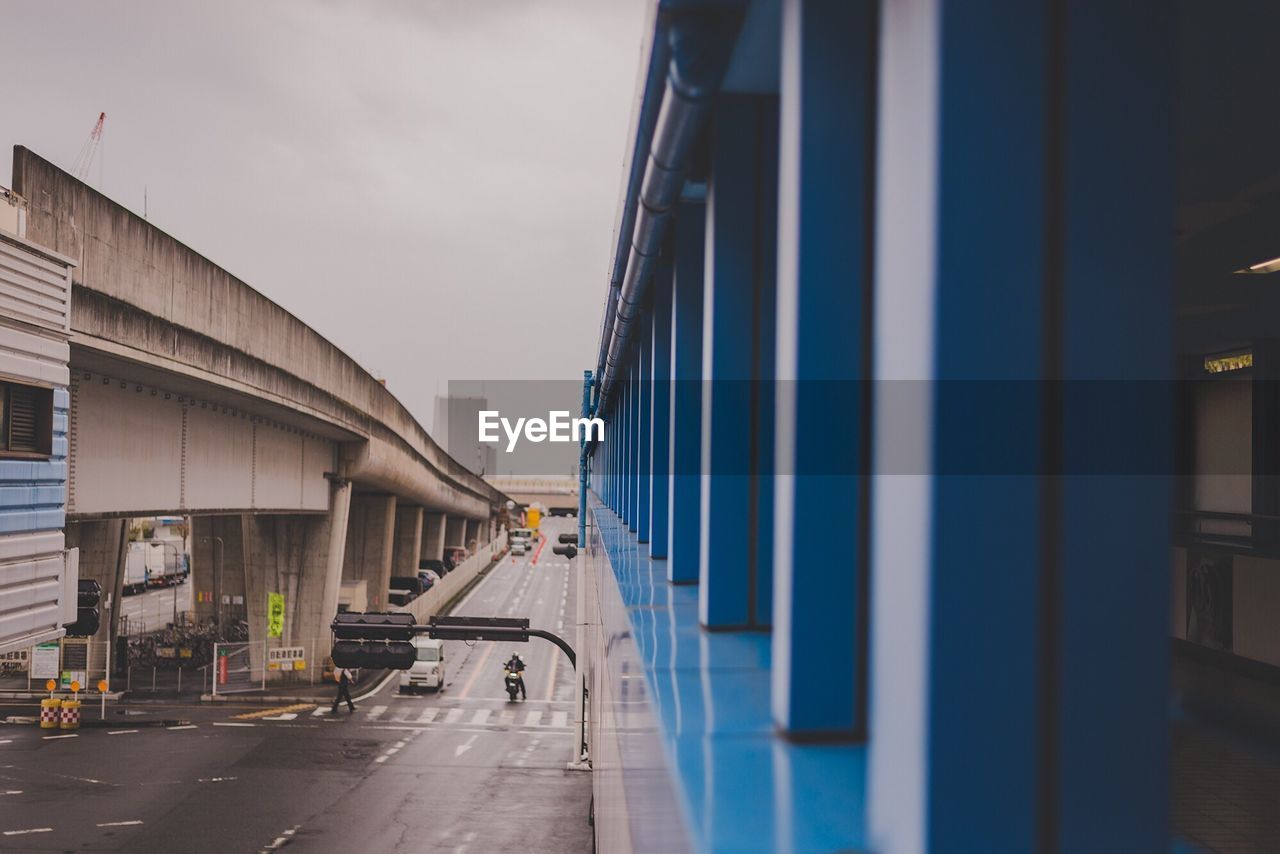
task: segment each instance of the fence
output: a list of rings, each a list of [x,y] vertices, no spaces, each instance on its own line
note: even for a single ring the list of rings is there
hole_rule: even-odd
[[[477,551],[434,584],[431,589],[403,606],[394,606],[390,610],[397,612],[412,613],[418,623],[425,623],[431,615],[435,615],[484,570],[494,558],[506,548],[506,533],[503,532],[491,542],[478,547]]]
[[[75,638],[65,638],[26,649],[13,651],[0,656],[0,690],[23,691],[45,691],[47,681],[52,678],[57,684],[57,690],[70,692],[72,683],[78,684],[81,692],[96,691],[99,681],[107,678],[110,665],[110,649],[107,643]]]

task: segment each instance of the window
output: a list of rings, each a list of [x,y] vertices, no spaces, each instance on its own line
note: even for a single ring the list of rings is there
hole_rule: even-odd
[[[0,438],[0,453],[15,455],[48,456],[52,453],[53,389],[6,382],[0,382],[3,393],[0,397],[0,420],[2,427]]]

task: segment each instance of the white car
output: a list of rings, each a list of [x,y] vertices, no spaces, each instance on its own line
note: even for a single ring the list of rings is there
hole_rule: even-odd
[[[416,636],[412,641],[417,653],[415,660],[410,669],[400,672],[399,691],[405,693],[427,689],[442,690],[445,680],[445,658],[442,640]]]
[[[526,554],[528,549],[525,540],[515,540],[511,543],[510,550],[512,555],[522,555]]]

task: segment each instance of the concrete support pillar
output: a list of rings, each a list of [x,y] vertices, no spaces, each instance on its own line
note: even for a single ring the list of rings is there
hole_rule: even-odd
[[[441,560],[443,556],[443,551],[445,540],[446,522],[447,518],[445,514],[426,512],[424,518],[420,559]]]
[[[464,541],[469,551],[481,545],[479,540],[481,527],[481,520],[466,520],[465,524]]]
[[[366,580],[369,610],[384,610],[387,606],[392,564],[396,511],[396,497],[392,495],[357,495],[352,498],[346,543],[342,578],[348,580]]]
[[[191,554],[191,576],[188,583],[192,586],[195,614],[198,622],[220,622],[224,625],[247,619],[248,590],[246,580],[246,555],[242,515],[225,516],[199,516],[192,519]]]
[[[422,548],[424,517],[423,508],[414,506],[397,506],[395,518],[395,530],[392,561],[392,576],[412,576],[416,574]]]
[[[79,548],[79,578],[83,580],[97,580],[103,589],[99,631],[91,639],[89,669],[95,672],[105,666],[107,646],[112,645],[114,659],[114,644],[119,631],[120,604],[123,588],[124,563],[127,546],[127,519],[108,519],[92,521],[70,522],[65,525],[66,548]]]
[[[465,547],[466,523],[467,520],[461,517],[448,517],[446,523],[444,545],[447,547]]]

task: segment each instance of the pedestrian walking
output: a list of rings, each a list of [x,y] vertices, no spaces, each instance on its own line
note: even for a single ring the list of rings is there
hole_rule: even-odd
[[[355,709],[350,692],[350,685],[354,680],[352,673],[346,668],[339,668],[337,672],[338,682],[338,692],[333,704],[331,713],[336,715],[340,703],[345,700],[349,709],[349,713],[353,713]]]

